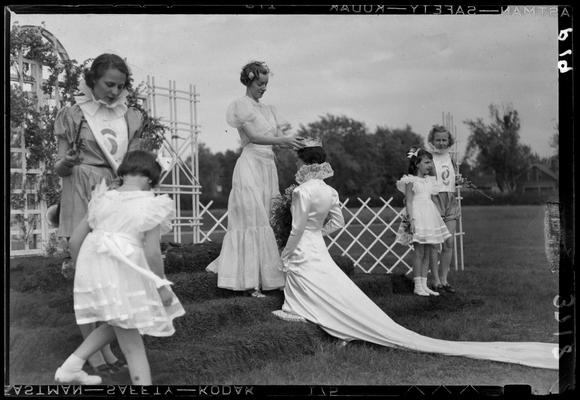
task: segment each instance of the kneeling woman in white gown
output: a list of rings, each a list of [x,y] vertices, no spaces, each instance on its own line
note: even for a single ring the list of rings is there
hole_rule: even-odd
[[[298,151],[299,158],[304,162],[297,174],[298,187],[293,191],[291,208],[292,216],[292,229],[285,248],[282,253],[283,266],[286,273],[285,299],[282,310],[273,311],[276,316],[289,320],[305,320],[318,325],[329,334],[345,341],[361,340],[384,346],[417,351],[520,364],[539,368],[558,369],[558,359],[552,354],[558,345],[554,343],[526,342],[476,342],[439,340],[418,334],[397,324],[360,290],[356,284],[336,265],[328,252],[323,236],[342,227],[344,223],[337,191],[322,181],[333,174],[329,164],[325,162],[325,154],[322,147],[310,145]],[[329,215],[329,222],[323,224]]]

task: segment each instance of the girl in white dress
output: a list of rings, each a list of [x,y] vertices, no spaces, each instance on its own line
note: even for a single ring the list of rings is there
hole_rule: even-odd
[[[101,321],[105,322],[93,331],[55,373],[55,381],[59,383],[101,384],[101,376],[85,374],[82,368],[88,357],[116,338],[127,361],[132,383],[140,385],[151,385],[150,369],[141,335],[170,336],[174,333],[173,319],[184,314],[184,309],[170,287],[171,282],[165,279],[160,247],[160,235],[169,231],[174,212],[173,200],[166,195],[156,196],[151,190],[159,181],[162,168],[151,153],[143,151],[132,151],[126,155],[118,170],[123,184],[116,189],[108,191],[104,180],[94,191],[89,203],[87,216],[74,231],[70,243],[72,259],[76,264],[74,284],[74,306],[77,323],[83,324]]]
[[[298,186],[293,192],[291,209],[292,213],[292,230],[282,256],[286,276],[285,297],[283,308],[272,313],[285,320],[307,321],[318,325],[328,333],[344,341],[362,340],[384,346],[417,351],[514,363],[541,368],[558,369],[558,359],[552,353],[559,348],[557,343],[523,342],[483,342],[449,341],[422,336],[399,325],[386,314],[336,265],[328,252],[323,236],[345,226],[337,191],[322,181],[333,175],[332,168],[326,163],[323,148],[313,146],[300,151],[298,155],[306,164],[301,167],[297,176]],[[328,223],[324,223],[329,215]]]
[[[398,189],[405,194],[407,215],[409,223],[408,227],[412,238],[412,244],[414,248],[413,264],[414,284],[414,294],[421,296],[439,295],[439,293],[430,289],[427,285],[427,277],[430,259],[433,263],[437,259],[429,256],[435,248],[440,249],[444,240],[451,236],[435,204],[431,198],[432,194],[438,193],[437,183],[435,179],[429,175],[433,168],[432,155],[425,150],[412,148],[407,155],[409,159],[409,174],[402,177],[396,184]],[[397,242],[405,244],[405,240],[398,234]]]
[[[110,184],[116,176],[117,169],[127,151],[135,148],[138,143],[138,137],[143,125],[143,117],[140,111],[127,105],[128,90],[131,85],[131,73],[125,60],[118,55],[105,53],[96,57],[89,68],[84,70],[79,86],[80,95],[74,98],[76,104],[60,108],[54,124],[54,133],[57,138],[58,152],[55,165],[55,171],[62,179],[62,190],[58,209],[59,219],[57,235],[64,238],[68,242],[74,230],[85,216],[92,191],[104,178]],[[116,372],[127,367],[124,363],[118,360],[108,345],[89,358],[89,363],[96,373]],[[62,272],[68,278],[74,275],[70,257],[66,257],[63,263]],[[87,337],[97,325],[94,324],[79,325],[83,338]]]
[[[301,148],[301,138],[297,138],[296,134],[288,135],[290,125],[279,116],[275,108],[260,102],[268,84],[270,71],[264,62],[251,62],[243,67],[240,78],[241,83],[246,87],[246,95],[237,99],[227,108],[226,119],[229,125],[237,129],[241,139],[243,149],[233,171],[232,186],[228,201],[228,225],[219,257],[205,269],[218,274],[217,287],[240,291],[253,290],[253,297],[264,297],[260,290],[273,290],[284,286],[284,275],[281,270],[281,261],[274,234],[269,222],[272,198],[279,195],[278,177],[272,149],[272,145],[280,145],[296,148]]]

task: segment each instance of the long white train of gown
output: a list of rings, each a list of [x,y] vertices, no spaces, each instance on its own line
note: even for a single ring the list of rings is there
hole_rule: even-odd
[[[397,324],[370,299],[356,285],[334,262],[328,253],[321,232],[305,230],[296,249],[285,264],[287,271],[283,311],[300,315],[307,320],[318,325],[331,335],[346,341],[361,340],[385,346],[424,352],[520,364],[537,368],[558,369],[558,360],[553,353],[559,344],[554,343],[530,342],[491,342],[451,341],[436,339],[418,334]]]

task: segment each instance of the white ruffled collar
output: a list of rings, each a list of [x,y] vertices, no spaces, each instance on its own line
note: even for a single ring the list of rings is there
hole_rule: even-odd
[[[75,96],[75,103],[83,106],[83,111],[87,112],[93,117],[102,106],[114,112],[117,117],[121,117],[126,113],[128,108],[126,104],[126,100],[128,92],[125,88],[114,103],[109,104],[102,100],[95,99],[93,92],[82,78],[79,86],[79,90],[82,94],[78,96]]]
[[[322,180],[333,176],[334,172],[329,163],[325,162],[321,164],[305,164],[296,172],[295,179],[298,184],[301,184],[311,179],[320,179]]]
[[[433,153],[442,155],[445,154],[449,153],[449,148],[444,149],[440,149],[436,148],[433,144],[429,142],[426,147],[427,147],[427,151],[428,151],[433,154]]]

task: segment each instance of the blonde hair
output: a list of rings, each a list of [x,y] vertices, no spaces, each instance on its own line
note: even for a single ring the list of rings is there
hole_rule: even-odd
[[[432,144],[433,144],[434,138],[436,133],[443,132],[447,132],[448,134],[448,147],[451,147],[454,143],[454,139],[450,132],[445,126],[435,124],[431,129],[428,136],[428,142]]]

